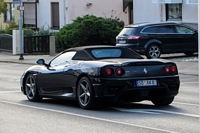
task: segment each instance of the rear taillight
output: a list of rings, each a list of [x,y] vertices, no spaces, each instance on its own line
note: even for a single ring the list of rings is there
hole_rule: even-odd
[[[165,66],[164,69],[165,74],[167,74],[176,73],[177,71],[177,67],[175,66]]]
[[[133,35],[135,36],[130,36],[126,39],[129,40],[138,40],[142,37],[141,36],[137,36]]]
[[[165,74],[170,74],[170,67],[169,66],[165,66],[164,69]]]
[[[111,76],[115,74],[117,76],[122,76],[124,74],[124,70],[121,68],[117,68],[114,70],[111,68],[106,68],[105,71],[105,75],[107,76]]]
[[[109,68],[107,68],[105,69],[105,73],[108,77],[109,76],[113,75],[113,69]]]
[[[115,70],[115,74],[118,76],[120,76],[124,74],[124,70],[121,68],[116,68]]]
[[[171,71],[172,73],[176,73],[177,71],[177,67],[175,66],[171,66]]]

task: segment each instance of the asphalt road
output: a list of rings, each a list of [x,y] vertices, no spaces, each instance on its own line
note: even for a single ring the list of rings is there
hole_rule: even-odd
[[[19,79],[23,71],[30,66],[26,64],[4,63],[0,63],[0,133],[37,133],[41,132],[46,133],[64,133],[68,132],[79,133],[77,132],[86,133],[90,132],[95,133],[159,133],[163,132],[176,133],[199,133],[199,97],[198,76],[194,75],[180,75],[181,84],[179,93],[172,104],[166,107],[155,107],[151,102],[147,101],[135,103],[118,104],[108,103],[102,108],[98,110],[82,110],[77,103],[73,101],[49,99],[45,99],[39,103],[29,102],[26,97],[20,91]]]

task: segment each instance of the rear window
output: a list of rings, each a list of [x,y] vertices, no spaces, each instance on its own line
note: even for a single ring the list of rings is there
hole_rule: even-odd
[[[114,48],[113,47],[109,48],[101,48],[91,49],[85,50],[89,52],[89,54],[93,54],[91,55],[96,59],[102,59],[117,58],[125,58],[138,59],[142,59],[144,58],[132,50],[128,48],[124,47],[118,47]]]
[[[137,29],[134,27],[125,27],[119,34],[118,36],[126,36],[133,35],[136,31]]]
[[[94,57],[97,58],[101,58],[116,57],[121,57],[121,55],[122,51],[119,49],[96,49],[91,51]]]
[[[140,32],[145,33],[157,33],[157,29],[159,28],[156,27],[147,27],[145,28]]]

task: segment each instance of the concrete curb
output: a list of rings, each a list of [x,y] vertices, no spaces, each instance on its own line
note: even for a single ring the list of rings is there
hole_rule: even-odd
[[[2,63],[8,63],[21,64],[34,65],[37,63],[31,63],[25,62],[21,62],[9,61],[0,61]]]

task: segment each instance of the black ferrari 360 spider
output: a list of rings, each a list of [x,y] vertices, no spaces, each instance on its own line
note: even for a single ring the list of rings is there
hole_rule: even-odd
[[[48,63],[47,63],[42,59],[37,60],[37,65],[28,68],[23,74],[21,78],[21,90],[27,97],[31,101],[40,101],[43,97],[54,98],[61,98],[77,100],[81,108],[87,109],[91,109],[96,107],[105,101],[140,102],[138,101],[149,100],[156,105],[170,105],[178,93],[180,82],[177,67],[175,63],[159,59],[145,59],[130,49],[125,47],[105,46],[85,46],[81,47],[71,48],[64,51],[59,54]]]

